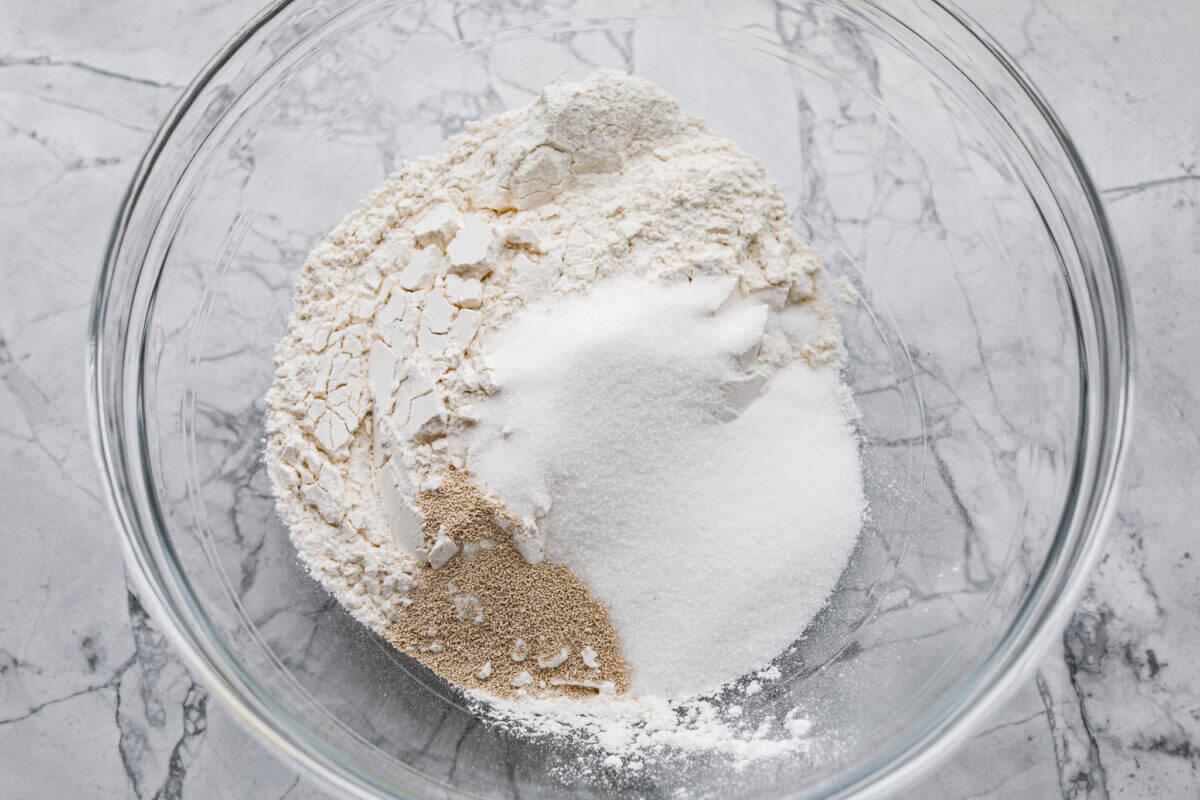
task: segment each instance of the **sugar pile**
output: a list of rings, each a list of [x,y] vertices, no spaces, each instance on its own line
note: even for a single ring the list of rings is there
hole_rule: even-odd
[[[484,358],[504,391],[475,403],[476,424],[464,431],[469,443],[467,471],[518,518],[534,520],[549,560],[570,566],[609,607],[633,671],[630,690],[640,696],[685,696],[713,689],[762,665],[787,648],[825,601],[846,564],[860,528],[863,501],[857,451],[845,391],[834,367],[791,360],[768,377],[754,363],[772,315],[765,305],[741,298],[730,279],[713,278],[663,285],[641,279],[619,278],[595,284],[588,292],[528,308],[483,342]]]

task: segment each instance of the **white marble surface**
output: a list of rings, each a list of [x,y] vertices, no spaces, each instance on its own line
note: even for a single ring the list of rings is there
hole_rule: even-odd
[[[84,342],[89,300],[111,222],[133,168],[162,116],[205,59],[256,9],[257,2],[87,3],[0,0],[0,419],[4,578],[0,585],[0,779],[4,797],[328,797],[253,738],[182,668],[126,587],[120,555],[92,462],[84,406]],[[1030,680],[949,761],[904,794],[911,798],[1154,798],[1200,796],[1200,549],[1193,541],[1200,448],[1200,313],[1200,93],[1195,82],[1200,6],[1192,0],[1162,0],[1133,13],[1116,0],[973,0],[964,5],[1018,58],[1071,130],[1103,193],[1127,263],[1139,339],[1137,423],[1120,510],[1088,593],[1062,639]]]

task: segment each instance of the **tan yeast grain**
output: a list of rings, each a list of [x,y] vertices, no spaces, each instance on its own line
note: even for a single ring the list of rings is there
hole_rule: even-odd
[[[619,640],[604,606],[590,594],[585,584],[566,567],[544,561],[531,566],[520,555],[509,536],[493,522],[493,508],[466,478],[452,471],[438,491],[422,493],[417,504],[426,518],[426,541],[431,543],[441,530],[455,541],[460,551],[439,569],[422,568],[405,615],[385,628],[384,635],[394,647],[414,657],[447,680],[467,688],[481,688],[505,698],[517,695],[513,681],[526,671],[533,681],[523,688],[529,695],[595,695],[594,689],[553,684],[554,679],[595,684],[610,680],[619,694],[628,689],[627,670]],[[588,668],[582,654],[587,647],[594,651],[600,669]],[[565,647],[568,656],[560,665],[554,663]],[[490,664],[490,677],[479,678],[485,664]]]

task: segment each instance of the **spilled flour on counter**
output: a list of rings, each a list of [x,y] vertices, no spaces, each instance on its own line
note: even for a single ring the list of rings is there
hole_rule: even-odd
[[[751,674],[777,679],[765,667],[794,642],[825,603],[855,546],[864,506],[852,401],[839,376],[845,348],[821,284],[818,258],[792,233],[785,202],[756,160],[691,116],[656,85],[619,73],[601,70],[582,82],[549,85],[532,105],[470,124],[433,156],[404,165],[312,251],[298,283],[288,332],[277,348],[277,375],[268,397],[267,458],[280,512],[310,573],[361,622],[471,695],[494,721],[545,732],[564,724],[618,759],[661,748],[722,752],[742,762],[802,748],[808,725],[795,709],[753,727],[706,696]]]

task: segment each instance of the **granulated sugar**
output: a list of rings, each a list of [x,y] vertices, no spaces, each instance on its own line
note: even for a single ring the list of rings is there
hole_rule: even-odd
[[[792,643],[825,601],[844,568],[861,527],[863,502],[856,442],[850,424],[850,405],[835,368],[789,359],[779,366],[756,365],[766,332],[782,325],[766,306],[739,297],[730,280],[711,278],[665,285],[625,278],[596,283],[588,293],[530,307],[482,342],[486,362],[504,391],[475,403],[477,423],[463,433],[470,443],[466,470],[519,518],[534,520],[549,560],[569,565],[609,607],[632,667],[631,690],[640,696],[684,696],[713,689],[767,663]]]

